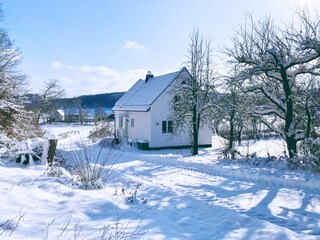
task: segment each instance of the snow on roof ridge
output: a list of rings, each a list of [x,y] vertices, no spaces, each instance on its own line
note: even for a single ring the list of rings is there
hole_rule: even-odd
[[[125,107],[142,106],[150,106],[162,93],[180,74],[182,72],[187,69],[184,67],[177,71],[173,72],[164,74],[151,78],[147,81],[140,79],[115,103],[114,109],[121,109],[125,110]]]

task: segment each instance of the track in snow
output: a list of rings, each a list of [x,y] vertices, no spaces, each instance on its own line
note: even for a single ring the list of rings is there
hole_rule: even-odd
[[[243,172],[239,170],[225,169],[198,163],[188,163],[179,161],[175,159],[165,160],[153,157],[149,159],[148,156],[142,155],[138,160],[144,162],[149,166],[139,171],[139,167],[129,167],[132,175],[128,178],[141,182],[150,187],[153,186],[170,191],[174,194],[188,196],[200,201],[205,205],[214,205],[236,211],[241,214],[244,214],[252,218],[264,221],[283,227],[300,234],[306,234],[320,237],[320,216],[319,212],[310,212],[310,206],[320,202],[320,185],[313,182],[303,182],[296,180],[279,178],[269,175],[256,175]],[[172,179],[166,182],[164,178],[168,179],[177,175],[177,170],[184,180],[190,178],[190,182],[195,182],[196,187],[188,186],[188,180],[185,184],[177,179]],[[295,203],[288,206],[277,205],[277,199],[285,198]],[[157,177],[160,172],[163,176],[161,178]]]

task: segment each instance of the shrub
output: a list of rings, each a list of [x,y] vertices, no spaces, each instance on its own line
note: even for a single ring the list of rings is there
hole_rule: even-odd
[[[303,143],[303,147],[305,151],[304,153],[308,156],[312,156],[318,159],[319,161],[320,157],[320,139],[319,137],[315,139],[310,138],[306,139]]]
[[[98,144],[101,148],[112,148],[116,146],[116,144],[120,143],[114,138],[105,138],[101,140],[100,141]]]
[[[115,222],[106,225],[100,226],[96,226],[95,229],[88,232],[83,230],[87,223],[77,216],[73,215],[72,211],[69,212],[65,213],[58,216],[49,221],[45,229],[46,233],[46,239],[72,239],[76,240],[85,239],[115,240],[135,239],[139,239],[145,233],[139,230],[142,223],[142,219],[138,215],[131,212],[124,215],[125,218],[123,220],[117,213]],[[61,225],[61,229],[59,235],[53,235],[51,232],[51,228]],[[1,237],[1,231],[0,234]]]
[[[304,140],[301,147],[302,151],[302,156],[298,158],[293,158],[288,161],[289,167],[293,168],[304,169],[315,171],[320,171],[320,139],[319,137],[315,139],[309,138]]]
[[[23,213],[21,208],[19,214],[14,217],[3,222],[0,222],[0,236],[4,237],[5,236],[11,236],[18,227],[21,222],[22,220],[23,222],[24,217],[26,213],[26,212]]]
[[[128,186],[127,188],[122,187],[124,188],[121,189],[121,193],[124,198],[125,203],[130,204],[138,202],[145,204],[147,203],[147,199],[145,198],[141,198],[139,201],[137,198],[138,191],[141,185],[143,185],[140,183],[138,183],[133,187]]]
[[[57,160],[58,158],[59,163],[72,173],[77,175],[83,187],[92,189],[102,188],[104,183],[108,182],[112,177],[115,172],[115,164],[119,158],[122,151],[111,147],[107,148],[100,147],[96,144],[84,143],[86,142],[82,141],[74,145],[69,146],[69,148],[65,150],[59,150]]]
[[[231,159],[236,159],[237,156],[240,156],[240,153],[234,146],[231,150],[228,146],[224,146],[226,147],[222,149],[222,156],[223,154],[224,158]]]
[[[100,122],[95,128],[95,129],[90,132],[89,139],[95,142],[97,141],[105,138],[108,137],[110,138],[112,136],[113,130],[112,124],[110,122],[102,121],[104,122]]]
[[[19,142],[13,147],[10,150],[12,157],[13,160],[18,163],[29,164],[33,163],[35,161],[40,161],[43,153],[45,142],[46,141],[40,138],[35,138],[33,139]]]

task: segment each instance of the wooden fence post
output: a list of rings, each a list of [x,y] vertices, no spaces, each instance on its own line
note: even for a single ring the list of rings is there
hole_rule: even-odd
[[[51,166],[53,165],[53,161],[55,152],[57,145],[57,141],[59,140],[55,139],[49,139],[49,146],[48,153],[47,157],[48,165]]]

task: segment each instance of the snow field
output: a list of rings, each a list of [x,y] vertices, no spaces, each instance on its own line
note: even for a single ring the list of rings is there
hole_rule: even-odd
[[[72,178],[66,171],[58,178],[45,175],[46,166],[40,165],[27,167],[0,159],[0,239],[99,239],[106,231],[108,227],[115,227],[114,223],[119,222],[125,226],[127,234],[134,233],[142,239],[209,239],[320,239],[320,197],[319,174],[305,171],[290,170],[282,163],[259,159],[256,165],[241,159],[232,161],[220,159],[219,144],[223,141],[215,136],[213,148],[201,149],[199,156],[190,156],[188,150],[173,150],[143,151],[130,147],[120,150],[121,154],[115,166],[115,175],[105,188],[98,190],[84,190],[72,185]],[[63,126],[51,126],[49,131],[59,137],[60,147],[78,143],[85,140],[91,127]],[[283,148],[279,138],[250,144],[250,150],[257,152],[258,157],[272,151],[280,155]],[[137,199],[131,203],[126,202],[122,190],[127,195],[137,188]],[[269,150],[262,150],[268,144]]]

